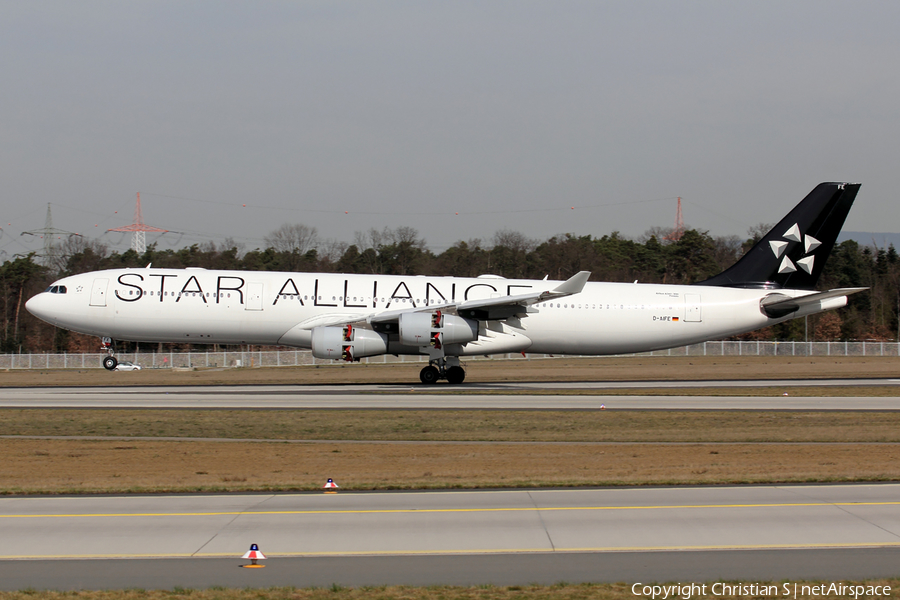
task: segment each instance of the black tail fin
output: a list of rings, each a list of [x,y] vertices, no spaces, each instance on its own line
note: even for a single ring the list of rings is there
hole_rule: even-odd
[[[813,289],[822,271],[859,189],[861,184],[839,183],[821,183],[735,264],[720,274],[696,285],[736,287],[768,288]]]

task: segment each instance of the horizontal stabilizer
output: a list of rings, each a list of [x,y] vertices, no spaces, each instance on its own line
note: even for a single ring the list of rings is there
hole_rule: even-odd
[[[760,306],[764,314],[772,318],[781,318],[797,311],[804,307],[808,307],[821,303],[826,300],[838,298],[845,298],[850,295],[869,289],[865,287],[858,288],[842,288],[796,297],[792,297],[777,293],[769,294],[760,301]]]

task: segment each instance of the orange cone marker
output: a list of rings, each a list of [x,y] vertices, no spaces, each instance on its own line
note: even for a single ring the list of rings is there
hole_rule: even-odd
[[[251,560],[251,564],[247,565],[240,565],[245,568],[263,568],[266,566],[258,564],[258,560],[265,560],[266,556],[261,552],[259,550],[258,545],[254,543],[250,545],[250,550],[243,555],[242,558]]]
[[[328,478],[327,482],[323,487],[324,490],[326,490],[325,493],[337,493],[336,491],[339,487],[333,480],[332,478]]]

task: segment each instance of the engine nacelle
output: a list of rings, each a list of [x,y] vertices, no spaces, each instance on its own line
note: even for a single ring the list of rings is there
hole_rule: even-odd
[[[402,313],[399,318],[399,337],[402,344],[412,346],[432,346],[438,350],[445,344],[454,344],[470,342],[478,338],[478,323],[455,315],[443,315],[440,310],[434,312]]]
[[[388,343],[387,336],[371,330],[355,328],[350,325],[340,327],[331,326],[317,327],[312,330],[312,353],[314,357],[324,359],[341,359],[349,362],[363,357],[383,354],[387,352]]]

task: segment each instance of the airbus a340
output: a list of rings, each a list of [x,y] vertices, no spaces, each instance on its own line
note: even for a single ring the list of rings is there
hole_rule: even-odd
[[[118,341],[279,345],[311,349],[315,358],[348,361],[383,354],[428,355],[429,363],[419,374],[423,384],[443,379],[458,385],[466,378],[459,357],[514,352],[591,355],[645,352],[731,336],[791,319],[845,306],[849,295],[866,288],[848,288],[817,292],[813,290],[860,186],[848,183],[821,183],[733,266],[711,279],[691,285],[588,282],[590,272],[582,271],[565,281],[504,279],[493,275],[474,278],[176,269],[117,269],[66,276],[26,302],[27,311],[55,326]],[[112,344],[102,364],[109,370],[117,367]]]

